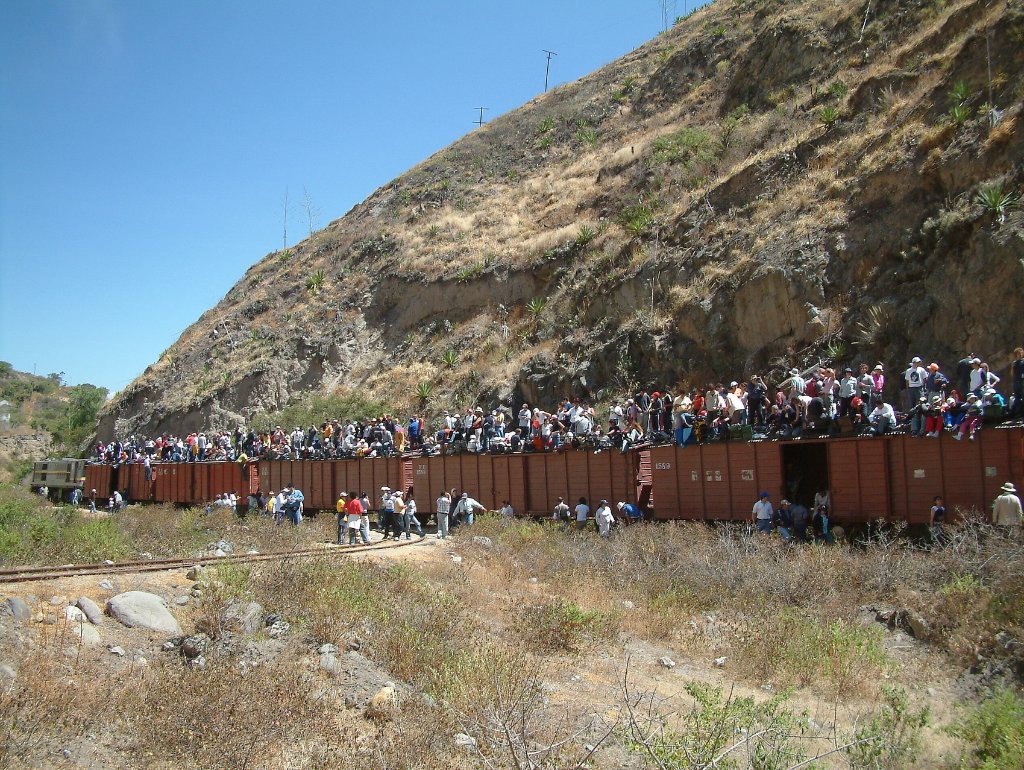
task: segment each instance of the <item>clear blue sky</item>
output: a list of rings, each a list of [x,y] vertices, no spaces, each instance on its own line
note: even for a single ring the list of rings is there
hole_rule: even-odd
[[[320,227],[339,217],[381,185],[473,128],[477,106],[488,106],[487,119],[514,109],[543,90],[545,48],[558,52],[552,63],[552,85],[575,80],[653,38],[662,28],[661,3],[656,0],[395,1],[366,3],[252,0],[9,0],[0,4],[0,359],[41,374],[63,370],[69,383],[90,382],[116,391],[124,387],[178,338],[181,331],[217,302],[252,263],[282,245],[282,207],[286,188],[290,195],[289,246],[306,235],[300,203],[305,188],[320,214]],[[685,12],[680,0],[672,14]]]

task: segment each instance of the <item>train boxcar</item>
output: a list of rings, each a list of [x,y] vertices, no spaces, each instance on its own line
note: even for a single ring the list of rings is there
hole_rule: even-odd
[[[1024,428],[982,430],[975,442],[957,441],[949,433],[934,439],[899,435],[877,438],[870,437],[758,442],[728,442],[689,447],[663,446],[650,449],[652,468],[652,508],[655,519],[746,520],[761,491],[768,491],[776,503],[784,497],[810,505],[817,491],[830,490],[833,518],[838,522],[853,523],[885,518],[927,523],[934,496],[943,495],[947,506],[986,510],[1004,482],[1024,483]]]
[[[153,480],[147,483],[143,466],[87,465],[85,487],[107,497],[115,487],[128,490],[130,499],[192,504],[207,502],[223,492],[248,493],[278,491],[289,484],[303,489],[307,510],[332,510],[340,492],[366,492],[376,506],[383,486],[414,492],[421,514],[436,513],[436,499],[445,490],[467,491],[489,509],[497,509],[509,500],[518,515],[549,516],[559,496],[573,504],[577,499],[639,502],[655,519],[716,520],[747,520],[760,491],[768,491],[776,502],[784,497],[810,504],[816,491],[829,489],[834,520],[852,524],[886,517],[916,523],[926,522],[934,495],[944,496],[947,506],[986,510],[1006,480],[1024,488],[1024,427],[985,428],[975,441],[957,441],[947,433],[936,439],[895,436],[743,442],[733,441],[681,448],[674,445],[596,452],[572,451],[534,454],[419,456],[367,459],[295,461],[264,460],[257,463],[162,463],[153,465]]]

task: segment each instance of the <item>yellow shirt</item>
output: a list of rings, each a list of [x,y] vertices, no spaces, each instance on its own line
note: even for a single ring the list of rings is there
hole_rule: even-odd
[[[336,504],[336,509],[337,513],[342,514],[345,512],[345,507],[347,503],[346,499],[344,497],[340,497]]]

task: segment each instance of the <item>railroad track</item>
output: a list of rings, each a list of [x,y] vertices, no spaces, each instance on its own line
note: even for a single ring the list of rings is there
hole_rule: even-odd
[[[190,558],[153,559],[127,562],[108,562],[38,567],[21,567],[0,569],[0,584],[49,580],[68,577],[162,571],[187,568],[198,565],[204,566],[228,563],[239,564],[279,560],[289,558],[303,558],[367,552],[404,547],[424,541],[424,536],[418,536],[416,540],[380,541],[364,545],[344,546],[325,544],[312,548],[252,554],[233,554],[225,556],[205,556]]]

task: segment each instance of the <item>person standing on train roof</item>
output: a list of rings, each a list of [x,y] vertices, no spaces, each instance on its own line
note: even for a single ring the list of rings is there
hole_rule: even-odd
[[[1010,482],[1006,482],[1001,488],[1002,494],[997,497],[993,503],[992,510],[992,521],[996,526],[1007,527],[1009,532],[1019,532],[1023,522],[1022,505],[1014,485]]]
[[[770,534],[772,530],[772,523],[774,516],[774,512],[769,493],[765,491],[760,494],[759,500],[754,503],[752,510],[752,520],[758,532]]]

